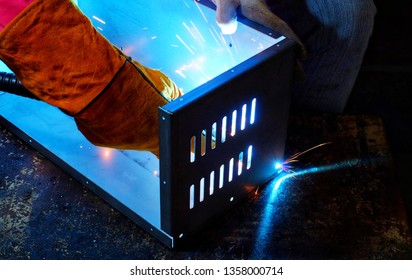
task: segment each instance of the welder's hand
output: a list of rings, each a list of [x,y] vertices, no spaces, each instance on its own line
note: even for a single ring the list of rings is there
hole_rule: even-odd
[[[267,27],[280,34],[294,40],[300,46],[300,52],[299,54],[300,58],[305,58],[307,54],[304,46],[300,39],[288,25],[287,23],[271,12],[268,6],[264,0],[211,0],[216,6],[216,21],[221,28],[223,33],[230,34],[235,32],[237,27],[237,9],[240,8],[240,12],[248,19]]]

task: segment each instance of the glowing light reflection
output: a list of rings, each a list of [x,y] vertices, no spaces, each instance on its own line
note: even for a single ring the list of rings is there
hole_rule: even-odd
[[[130,25],[126,27],[110,16],[111,12],[107,12],[111,4],[104,2],[97,4],[92,1],[79,1],[79,8],[92,20],[98,31],[102,32],[111,42],[122,50],[129,56],[136,58],[147,67],[159,69],[171,78],[186,93],[254,56],[260,53],[262,49],[270,48],[283,37],[274,38],[241,24],[235,19],[222,30],[216,22],[216,15],[214,10],[195,1],[183,0],[181,1],[153,1],[149,6],[142,1],[120,1],[117,8],[123,11],[121,16],[130,21]],[[182,72],[176,71],[182,63],[187,64],[192,59],[197,61],[197,57],[205,57],[205,62],[201,66],[202,72],[193,67],[182,75]],[[151,11],[157,10],[160,15],[153,17]],[[137,18],[134,11],[142,11]],[[185,60],[189,57],[189,61]]]
[[[356,159],[333,164],[324,166],[317,167],[313,167],[295,172],[291,173],[282,173],[285,175],[280,175],[270,182],[268,186],[268,194],[267,201],[265,201],[265,207],[260,221],[255,244],[256,252],[259,252],[259,256],[254,256],[258,258],[264,257],[264,253],[266,249],[267,237],[270,233],[276,217],[276,211],[278,208],[276,201],[283,189],[286,185],[284,184],[288,179],[310,174],[335,170],[347,167],[351,167],[358,166],[361,161],[362,160]],[[275,164],[275,168],[282,170],[282,169],[279,163]]]
[[[234,18],[229,21],[230,22],[224,23],[218,23],[218,24],[222,31],[222,33],[227,35],[234,34],[236,31],[238,27],[238,23],[237,18]]]
[[[101,149],[100,149],[99,153],[101,158],[105,161],[109,161],[109,163],[112,159],[113,155],[113,149],[109,148],[103,148]]]

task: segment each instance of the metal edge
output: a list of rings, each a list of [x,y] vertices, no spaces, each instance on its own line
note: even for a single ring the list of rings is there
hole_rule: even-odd
[[[173,239],[170,235],[154,226],[141,217],[136,213],[131,210],[107,192],[103,190],[85,176],[81,174],[42,145],[33,139],[31,137],[1,115],[0,116],[0,124],[18,137],[30,146],[39,152],[79,182],[95,193],[95,194],[134,222],[149,234],[156,238],[165,245],[170,248],[173,248],[174,244]]]

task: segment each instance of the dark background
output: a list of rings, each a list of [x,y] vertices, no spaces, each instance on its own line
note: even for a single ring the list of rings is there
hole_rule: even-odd
[[[346,113],[365,114],[377,115],[383,118],[388,139],[394,158],[398,185],[406,202],[410,224],[412,220],[412,180],[410,174],[412,167],[412,127],[411,123],[412,117],[412,55],[410,49],[410,43],[412,24],[411,5],[409,1],[400,1],[374,0],[378,10],[376,18],[374,31],[356,84],[346,109]]]

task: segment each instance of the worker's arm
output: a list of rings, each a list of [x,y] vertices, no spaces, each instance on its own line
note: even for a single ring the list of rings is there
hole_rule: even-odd
[[[104,38],[101,34],[94,29],[89,19],[69,0],[35,0],[15,17],[0,33],[0,58],[16,75],[25,87],[40,99],[61,109],[68,114],[74,117],[80,131],[94,144],[109,147],[151,151],[158,156],[158,107],[181,95],[178,88],[169,78],[159,71],[147,68],[128,57]]]

